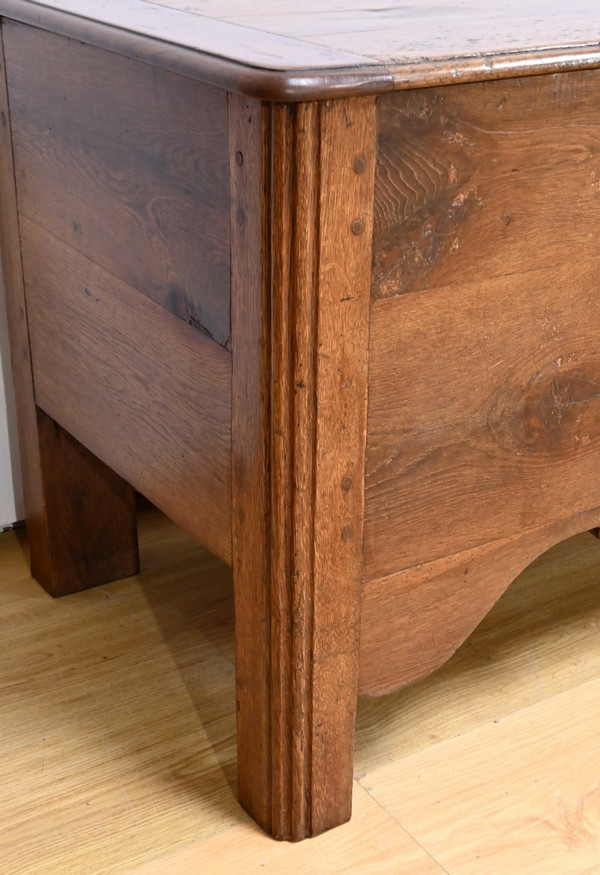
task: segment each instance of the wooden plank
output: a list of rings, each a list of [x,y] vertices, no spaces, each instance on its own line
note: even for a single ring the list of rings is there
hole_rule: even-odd
[[[579,514],[600,505],[594,472],[600,419],[600,359],[596,342],[600,321],[595,292],[599,265],[590,255],[590,239],[599,223],[596,182],[600,167],[595,160],[594,73],[417,92],[380,99],[376,199],[365,540],[365,579],[360,690],[373,694],[410,683],[438,667],[467,636],[538,547],[537,533],[514,540],[515,533],[549,529],[557,541],[570,525],[579,526]]]
[[[229,254],[226,94],[203,84],[31,28],[9,23],[6,28],[7,60],[19,205],[22,213],[119,278],[224,345],[229,341]]]
[[[23,278],[10,128],[9,103],[6,88],[3,46],[0,42],[0,134],[3,158],[0,164],[0,226],[8,324],[10,336],[22,468],[32,571],[36,578],[52,595],[60,595],[135,573],[138,567],[137,540],[131,487],[103,465],[54,423],[36,411],[34,399],[27,316]]]
[[[201,866],[204,872],[216,873],[225,871],[255,873],[270,867],[275,872],[284,870],[293,871],[295,875],[312,875],[317,871],[325,871],[330,875],[345,875],[350,871],[401,872],[405,875],[444,875],[444,871],[371,797],[367,791],[355,783],[353,795],[354,816],[352,822],[311,841],[294,844],[274,842],[261,831],[250,831],[245,824],[199,842],[132,870],[131,875],[163,875],[166,870],[172,875],[186,875]],[[357,831],[357,823],[362,825]]]
[[[385,8],[371,3],[371,15],[367,18],[354,12],[340,16],[336,30],[325,27],[298,27],[298,38],[307,30],[312,34],[306,41],[341,51],[355,52],[359,50],[391,66],[401,63],[443,59],[448,67],[448,60],[494,55],[553,46],[561,47],[591,44],[598,39],[597,8],[592,0],[581,0],[571,16],[559,0],[508,0],[500,6],[487,0],[477,6],[450,0],[440,3],[435,0],[427,0],[417,5],[397,5]],[[343,11],[344,2],[336,4],[337,11]]]
[[[476,875],[483,872],[536,872],[553,871],[573,875],[598,872],[600,833],[597,817],[598,771],[594,755],[600,724],[600,713],[597,696],[600,692],[599,678],[455,738],[450,738],[422,752],[368,773],[363,780],[377,800],[447,871]]]
[[[382,63],[503,53],[536,47],[590,45],[599,37],[595,0],[579,0],[577,10],[567,10],[561,0],[506,0],[502,7],[488,3],[477,9],[454,0],[426,0],[418,5],[384,6],[364,0],[348,3],[343,0],[314,0],[303,5],[301,12],[290,0],[278,3],[260,2],[249,12],[247,4],[178,0],[116,0],[104,3],[100,11],[93,0],[37,0],[36,6],[62,10],[119,27],[163,38],[202,51],[213,51],[241,62],[274,69],[313,68],[317,66],[341,67],[375,60]],[[322,23],[328,19],[338,19],[333,33]],[[365,30],[365,19],[372,25]]]
[[[107,47],[114,43],[116,31],[143,35],[142,53],[152,52],[152,41],[197,53],[197,68],[210,78],[215,74],[215,55],[246,70],[247,75],[237,76],[235,88],[266,96],[297,90],[296,99],[314,99],[340,88],[351,90],[357,86],[349,72],[363,66],[376,88],[386,80],[388,89],[469,81],[600,65],[598,20],[595,0],[580,0],[576,9],[566,7],[560,0],[508,0],[500,6],[489,1],[477,7],[454,0],[426,0],[420,4],[387,6],[362,0],[310,0],[300,9],[289,0],[257,4],[251,11],[243,2],[221,3],[187,0],[109,0],[100,7],[91,0],[0,0],[1,14],[67,31],[78,19],[83,30],[103,31],[101,38]],[[226,65],[220,68],[221,84],[235,72]],[[262,78],[259,71],[272,70],[270,82]],[[287,81],[278,80],[277,73],[291,73]],[[321,75],[331,71],[332,78]]]
[[[374,167],[374,102],[370,100],[264,108],[258,103],[231,98],[233,280],[233,521],[238,703],[238,760],[240,801],[265,828],[276,836],[297,839],[323,831],[349,818],[352,780],[352,744],[356,690],[361,537],[372,190]]]
[[[598,134],[596,103],[600,71],[587,72],[466,85],[454,88],[435,88],[385,96],[378,101],[379,146],[376,175],[373,297],[385,297],[520,272],[524,264],[530,269],[586,258],[600,223],[600,159],[595,148]]]
[[[234,14],[225,19],[222,4],[216,9],[175,9],[148,5],[149,0],[129,0],[99,7],[85,0],[0,0],[0,14],[13,19],[210,83],[223,89],[271,101],[300,101],[380,93],[400,89],[482,81],[526,75],[596,68],[600,65],[600,50],[595,25],[587,7],[580,11],[581,23],[577,30],[572,14],[565,25],[562,8],[551,10],[551,28],[539,28],[547,9],[525,12],[522,4],[503,20],[488,9],[483,17],[470,15],[461,21],[460,10],[449,10],[438,29],[439,7],[423,7],[423,20],[406,20],[407,7],[362,9],[364,14],[382,15],[380,27],[374,18],[363,32],[355,4],[325,8],[325,15],[342,15],[332,34],[292,37],[286,36],[288,22],[298,11],[287,3],[260,11],[249,19]],[[313,14],[308,7],[296,28],[303,33],[314,30],[313,18],[319,20],[320,8]],[[340,32],[342,40],[353,40],[356,51],[346,52],[326,47]],[[426,37],[433,32],[437,45],[436,55]],[[283,11],[276,21],[268,19],[273,10]],[[520,27],[506,26],[505,21],[520,20]],[[515,43],[514,32],[526,35]],[[496,40],[497,33],[504,34],[504,42]],[[402,16],[394,21],[383,15]]]
[[[385,694],[421,680],[446,662],[483,619],[497,600],[522,570],[546,550],[568,537],[585,531],[600,520],[600,507],[567,520],[556,522],[533,531],[518,533],[506,539],[369,582],[363,587],[360,652],[359,694],[371,696]]]
[[[230,430],[231,354],[138,292],[124,285],[97,265],[29,221],[22,220],[22,237],[36,399],[39,405],[90,450],[223,559],[231,561]]]
[[[600,505],[600,490],[596,476],[596,457],[600,441],[600,352],[597,341],[600,324],[600,303],[596,293],[600,266],[596,258],[566,261],[562,266],[376,301],[372,307],[365,519],[365,580],[372,579],[561,519]]]
[[[8,325],[11,344],[11,355],[25,503],[31,514],[30,531],[32,554],[45,577],[51,577],[51,567],[46,528],[45,502],[41,473],[41,461],[37,438],[37,425],[29,349],[29,340],[21,259],[21,253],[12,152],[10,122],[3,43],[2,39],[0,62],[0,132],[3,159],[0,163],[0,195],[2,259]]]
[[[217,16],[208,16],[149,2],[145,0],[112,0],[99,7],[95,0],[45,0],[39,3],[22,2],[14,3],[3,0],[0,4],[0,14],[19,14],[21,6],[27,14],[27,6],[43,14],[45,8],[56,10],[94,22],[105,23],[113,27],[154,38],[199,52],[230,57],[238,63],[273,69],[312,69],[344,67],[364,63],[363,53],[358,55],[317,45],[312,46],[303,41],[236,25]]]
[[[369,318],[369,301],[375,153],[375,101],[367,97],[327,103],[321,110],[320,147],[321,151],[319,217],[319,299],[305,301],[307,321],[316,303],[318,310],[315,341],[315,415],[314,476],[314,513],[314,531],[304,533],[306,553],[314,537],[312,658],[313,732],[314,753],[312,761],[313,831],[322,831],[349,818],[353,766],[360,611],[360,585],[362,561]],[[295,380],[306,372],[306,361],[298,361]],[[305,414],[300,404],[296,412],[298,429]],[[308,287],[313,283],[311,275],[306,277]]]

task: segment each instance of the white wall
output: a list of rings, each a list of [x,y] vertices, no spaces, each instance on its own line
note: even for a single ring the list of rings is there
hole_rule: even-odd
[[[10,361],[3,290],[0,270],[0,529],[24,518],[15,418],[14,396],[10,368]]]

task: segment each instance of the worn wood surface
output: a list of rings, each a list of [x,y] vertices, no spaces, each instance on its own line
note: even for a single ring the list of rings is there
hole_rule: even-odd
[[[7,23],[5,34],[18,197],[21,213],[48,230],[111,273],[224,345],[229,343],[229,241],[226,95],[209,86],[32,28]]]
[[[581,0],[574,9],[556,0],[508,0],[500,6],[491,0],[481,0],[475,5],[458,0],[389,6],[341,0],[312,0],[300,9],[288,0],[276,3],[261,2],[250,8],[243,2],[209,2],[189,0],[109,0],[100,6],[91,0],[0,0],[1,14],[156,63],[162,63],[224,87],[263,98],[300,100],[468,81],[600,66],[600,29],[595,0]]]
[[[452,88],[434,88],[381,97],[378,102],[378,153],[375,200],[373,297],[387,297],[443,286],[451,286],[587,259],[593,254],[593,241],[600,218],[600,160],[597,154],[598,125],[597,104],[600,71],[583,71],[578,73],[473,84]]]
[[[366,362],[374,158],[374,102],[370,100],[266,109],[257,103],[231,98],[232,222],[235,259],[233,277],[233,537],[238,699],[238,759],[240,800],[260,823],[276,836],[296,839],[319,833],[350,816],[353,730],[356,694],[359,592],[366,399]]]
[[[35,408],[26,306],[23,280],[10,130],[10,117],[5,80],[4,54],[0,50],[0,133],[3,156],[0,166],[0,219],[2,254],[18,421],[25,502],[30,543],[32,571],[50,593],[60,595],[135,573],[138,567],[137,548],[132,489]]]
[[[595,71],[396,95],[379,100],[380,139],[377,165],[369,384],[369,423],[365,526],[365,580],[375,579],[592,509],[600,504],[595,475],[595,455],[600,439],[600,359],[596,340],[600,319],[596,291],[599,265],[590,246],[600,224],[598,185],[600,166],[594,144],[598,132],[593,110]]]
[[[600,166],[596,158],[596,71],[394,94],[381,99],[376,116],[374,97],[291,105],[230,96],[228,117],[224,87],[270,99],[326,96],[337,88],[382,90],[600,64],[591,6],[567,17],[555,3],[519,5],[464,18],[454,3],[395,10],[380,27],[381,11],[354,8],[345,12],[359,23],[347,29],[337,6],[303,26],[287,6],[225,15],[215,7],[130,0],[98,9],[87,2],[0,0],[0,12],[40,24],[41,31],[7,23],[14,148],[37,401],[46,413],[235,567],[239,798],[272,835],[294,839],[316,834],[349,818],[362,572],[361,690],[372,695],[414,681],[446,660],[524,564],[550,543],[579,528],[599,526],[595,460],[600,441],[599,264],[591,249],[597,233]],[[364,553],[361,560],[367,351],[370,355]],[[79,448],[44,415],[41,420],[65,459]],[[223,85],[221,92],[158,68],[163,45],[165,65]],[[110,53],[42,32],[56,24],[60,32],[116,50]],[[86,70],[107,84],[94,106]],[[232,250],[232,356],[229,350],[229,242]],[[277,35],[277,18],[301,29]],[[24,320],[23,298],[16,297],[14,321]],[[373,269],[370,250],[374,200],[376,208]],[[372,189],[377,135],[377,184]],[[284,78],[264,78],[267,66]]]
[[[596,72],[587,72],[393,95],[379,99],[369,384],[363,611],[360,690],[374,695],[425,677],[451,655],[522,568],[541,551],[568,534],[596,524],[600,495],[595,470],[600,437],[600,359],[597,338],[600,322],[596,291],[600,266],[590,246],[599,228],[597,125],[594,113]]]
[[[203,544],[228,562],[231,554],[230,430],[231,356],[225,350],[36,225],[23,218],[21,226],[36,398],[38,404],[96,455],[200,539]]]

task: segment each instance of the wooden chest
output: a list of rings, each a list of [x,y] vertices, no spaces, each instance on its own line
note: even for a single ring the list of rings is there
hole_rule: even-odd
[[[108,0],[99,11],[93,0],[0,0],[2,40],[0,211],[33,575],[55,596],[135,573],[138,561],[133,496],[139,490],[235,569],[239,791],[241,804],[274,836],[297,839],[342,823],[350,814],[355,697],[385,693],[424,677],[448,659],[519,572],[544,550],[571,534],[600,526],[600,261],[594,247],[600,231],[600,26],[591,0],[576,19],[556,2],[480,3],[476,16],[457,1],[377,10],[363,3],[261,4],[254,12],[235,0]]]

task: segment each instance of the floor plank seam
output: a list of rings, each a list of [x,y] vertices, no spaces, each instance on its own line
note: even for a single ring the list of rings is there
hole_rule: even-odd
[[[383,804],[374,796],[369,787],[364,785],[359,779],[355,779],[359,785],[393,822],[394,822],[416,843],[421,849],[440,869],[446,875],[450,875],[449,871],[443,867],[435,857],[430,853],[428,849],[421,844],[418,840]]]

